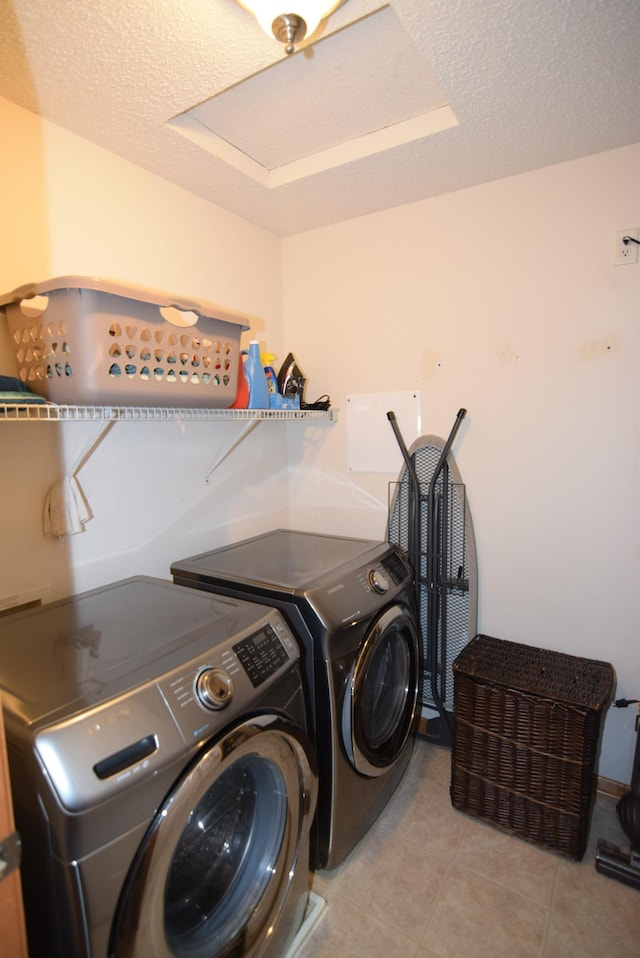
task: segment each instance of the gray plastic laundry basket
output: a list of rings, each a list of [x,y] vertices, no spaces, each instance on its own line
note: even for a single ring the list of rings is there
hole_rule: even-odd
[[[57,404],[120,404],[142,406],[200,407],[228,408],[236,399],[241,332],[249,328],[242,318],[207,303],[130,285],[86,277],[64,277],[23,286],[0,298],[0,306],[5,311],[16,355],[18,377],[34,392]]]

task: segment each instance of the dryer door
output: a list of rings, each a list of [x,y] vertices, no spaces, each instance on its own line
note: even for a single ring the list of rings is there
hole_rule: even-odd
[[[309,761],[310,747],[303,733],[286,720],[270,714],[244,722],[210,744],[177,782],[157,813],[141,845],[124,884],[111,935],[109,953],[112,958],[217,958],[271,955],[272,941],[287,930],[294,934],[306,904],[308,857],[301,853],[305,847],[316,802],[317,782]]]
[[[419,647],[415,619],[404,607],[395,605],[390,607],[375,620],[360,648],[352,669],[343,705],[342,720],[343,742],[350,761],[357,771],[370,777],[382,775],[396,762],[413,728],[417,710],[419,671]]]

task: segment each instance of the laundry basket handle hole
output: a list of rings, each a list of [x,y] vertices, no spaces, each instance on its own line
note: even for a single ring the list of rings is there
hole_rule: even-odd
[[[162,306],[158,308],[164,320],[175,327],[186,328],[193,326],[198,322],[198,314],[190,310],[182,310],[174,306]]]

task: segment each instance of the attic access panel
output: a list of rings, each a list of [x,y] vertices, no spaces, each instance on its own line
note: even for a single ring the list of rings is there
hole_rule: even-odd
[[[209,151],[268,186],[272,186],[428,135],[457,124],[429,63],[419,51],[390,7],[385,7],[248,78],[172,119],[171,125]]]

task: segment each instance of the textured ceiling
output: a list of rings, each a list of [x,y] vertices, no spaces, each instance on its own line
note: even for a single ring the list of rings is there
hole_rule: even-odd
[[[430,112],[447,103],[424,57],[411,42],[392,9],[387,6],[339,31],[318,40],[308,54],[289,57],[190,110],[190,116],[215,135],[234,145],[270,172],[292,162],[312,156]]]
[[[0,95],[281,236],[640,141],[640,0],[389,0],[344,0],[308,44],[291,57],[233,0],[58,0],[0,0]]]

